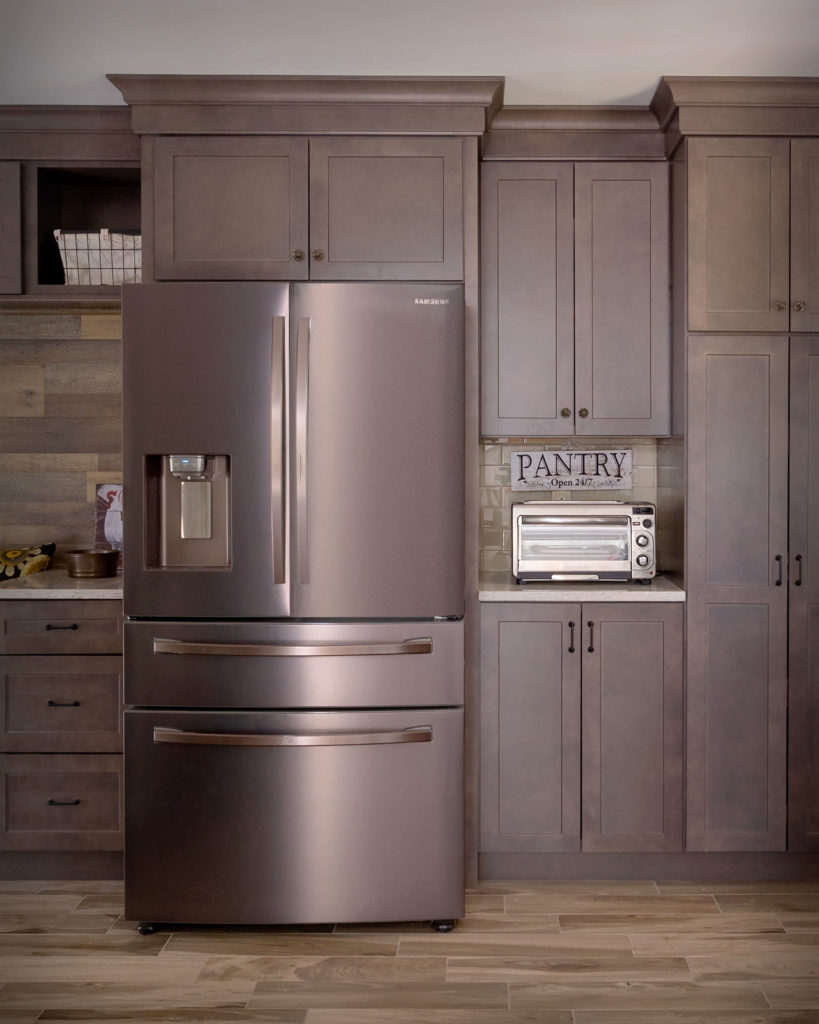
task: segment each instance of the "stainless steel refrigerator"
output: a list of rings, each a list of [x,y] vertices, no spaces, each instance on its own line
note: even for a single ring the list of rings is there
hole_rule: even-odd
[[[462,915],[463,529],[463,294],[460,285],[371,283],[319,284],[189,283],[123,287],[125,678],[125,914],[149,931],[158,922],[261,924],[430,919],[445,926]]]

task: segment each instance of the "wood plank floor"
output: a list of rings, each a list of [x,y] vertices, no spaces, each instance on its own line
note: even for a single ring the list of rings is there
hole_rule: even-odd
[[[692,884],[544,882],[486,883],[468,894],[468,917],[450,934],[434,934],[426,924],[352,925],[305,929],[182,929],[141,937],[122,916],[122,885],[117,882],[20,882],[0,882],[0,1024],[58,1021],[278,1022],[282,1024],[693,1024],[819,1024],[819,883]]]

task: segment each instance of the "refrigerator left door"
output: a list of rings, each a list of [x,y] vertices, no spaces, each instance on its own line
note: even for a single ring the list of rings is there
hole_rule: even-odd
[[[289,615],[287,520],[287,284],[262,283],[178,283],[123,286],[124,555],[125,613],[132,617],[275,617]]]

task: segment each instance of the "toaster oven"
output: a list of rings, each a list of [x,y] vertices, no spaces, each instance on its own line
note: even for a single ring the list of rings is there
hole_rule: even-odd
[[[611,581],[634,580],[649,584],[656,573],[656,507],[649,502],[633,503],[611,501],[579,502],[526,501],[512,504],[513,573],[519,583],[534,581]]]

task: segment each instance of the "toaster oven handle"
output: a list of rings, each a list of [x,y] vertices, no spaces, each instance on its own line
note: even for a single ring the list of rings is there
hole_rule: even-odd
[[[630,521],[629,516],[571,516],[549,515],[523,515],[519,517],[521,523],[572,525],[624,525],[629,525]]]
[[[329,746],[364,745],[431,742],[433,737],[432,726],[424,725],[396,731],[369,731],[342,733],[233,733],[188,731],[165,727],[155,727],[153,731],[154,743],[218,746],[262,747]]]
[[[153,650],[156,654],[285,657],[346,656],[429,654],[433,653],[433,642],[431,637],[413,638],[395,642],[367,642],[361,643],[273,644],[198,642],[159,638],[154,637]]]

